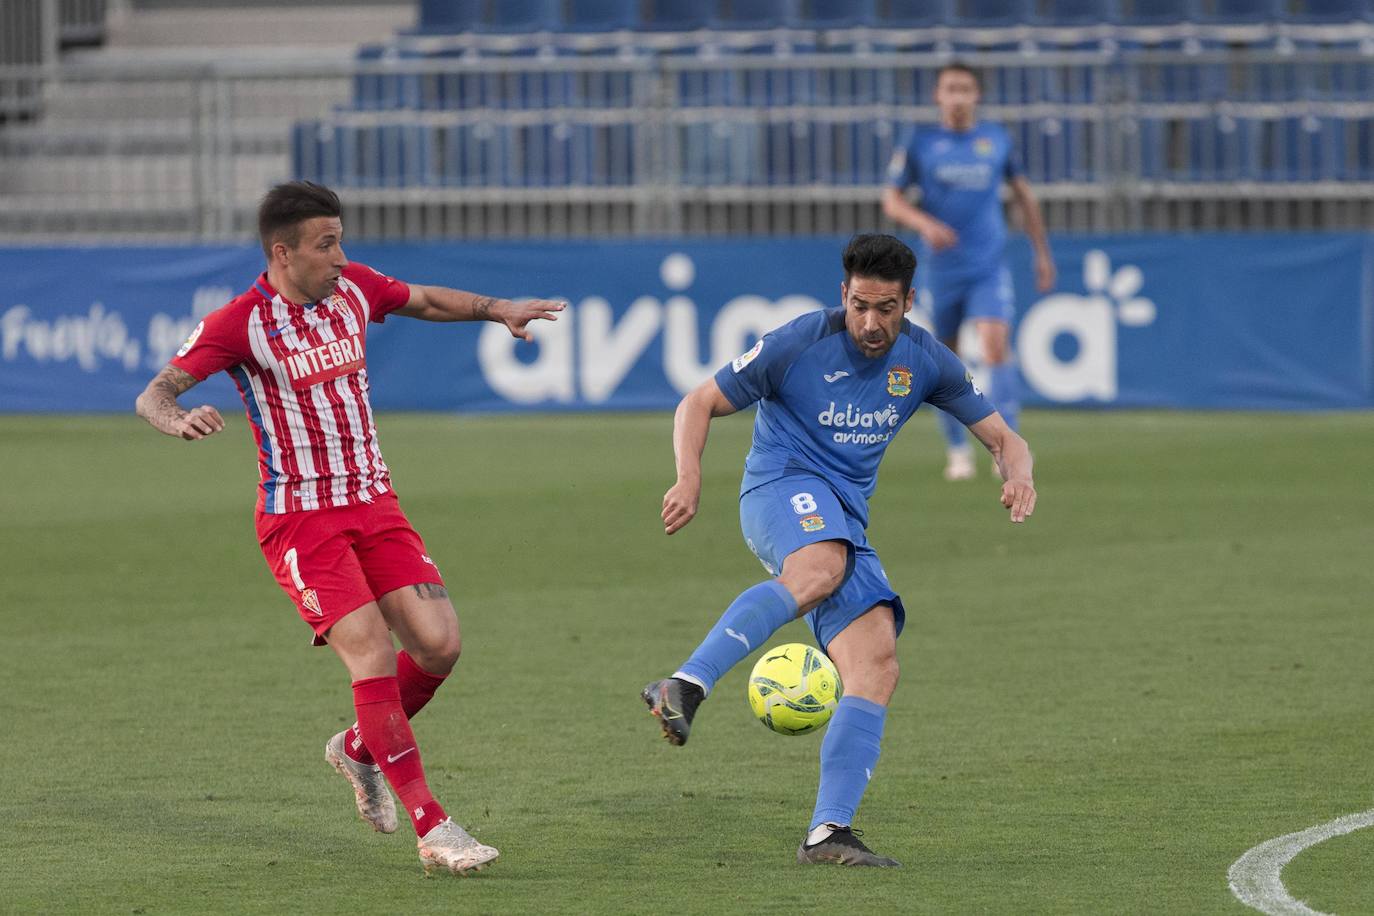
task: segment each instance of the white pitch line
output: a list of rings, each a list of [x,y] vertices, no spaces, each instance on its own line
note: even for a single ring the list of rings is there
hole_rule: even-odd
[[[1271,916],[1328,916],[1292,898],[1281,881],[1281,871],[1293,858],[1306,849],[1323,841],[1374,825],[1374,808],[1367,811],[1338,818],[1328,823],[1266,841],[1247,851],[1229,868],[1228,875],[1231,891],[1242,903]]]

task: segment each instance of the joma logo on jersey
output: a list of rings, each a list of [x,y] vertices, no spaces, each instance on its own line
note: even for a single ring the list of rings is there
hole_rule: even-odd
[[[364,352],[360,334],[348,337],[288,355],[283,361],[294,389],[300,390],[356,371],[364,366]]]

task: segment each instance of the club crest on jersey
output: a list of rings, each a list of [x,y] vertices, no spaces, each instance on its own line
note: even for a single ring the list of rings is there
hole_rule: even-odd
[[[994,152],[994,146],[991,138],[979,138],[974,141],[973,147],[975,154],[981,157],[987,158],[992,156]]]
[[[909,368],[898,366],[889,369],[887,375],[887,391],[891,396],[904,397],[910,394],[911,390],[912,374]]]
[[[177,357],[185,356],[192,348],[204,330],[204,321],[202,320],[195,327],[187,339],[176,353]]]
[[[311,588],[304,588],[301,593],[301,602],[304,607],[318,616],[322,616],[322,609],[315,589]]]
[[[356,372],[364,367],[364,352],[361,335],[356,334],[288,354],[282,360],[294,390],[302,390],[333,379]]]
[[[735,373],[739,373],[759,355],[763,346],[763,340],[760,338],[750,350],[733,360],[732,366]]]
[[[825,522],[822,516],[816,515],[811,515],[800,519],[801,528],[806,532],[811,533],[825,529]]]

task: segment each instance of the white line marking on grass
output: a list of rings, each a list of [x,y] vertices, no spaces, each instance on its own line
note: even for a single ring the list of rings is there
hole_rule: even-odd
[[[1306,849],[1323,841],[1374,825],[1374,808],[1367,811],[1338,818],[1328,823],[1266,841],[1247,851],[1229,868],[1228,875],[1231,892],[1244,904],[1272,916],[1327,916],[1290,897],[1281,879],[1281,871],[1293,858]]]

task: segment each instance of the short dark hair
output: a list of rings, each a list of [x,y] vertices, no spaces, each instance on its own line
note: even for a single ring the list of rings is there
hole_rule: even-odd
[[[846,285],[856,276],[892,281],[901,281],[903,299],[910,290],[917,263],[916,255],[909,246],[893,236],[884,234],[862,234],[852,237],[845,249],[842,257]]]
[[[300,243],[300,223],[315,217],[340,217],[341,205],[338,195],[327,187],[308,181],[301,180],[288,182],[274,186],[263,199],[258,210],[259,235],[264,252],[270,261],[272,247],[278,240],[293,248]]]
[[[974,81],[980,92],[982,88],[981,76],[977,70],[967,64],[957,61],[952,61],[943,65],[937,70],[936,79],[937,86],[940,78],[947,72],[960,72],[969,75]]]

